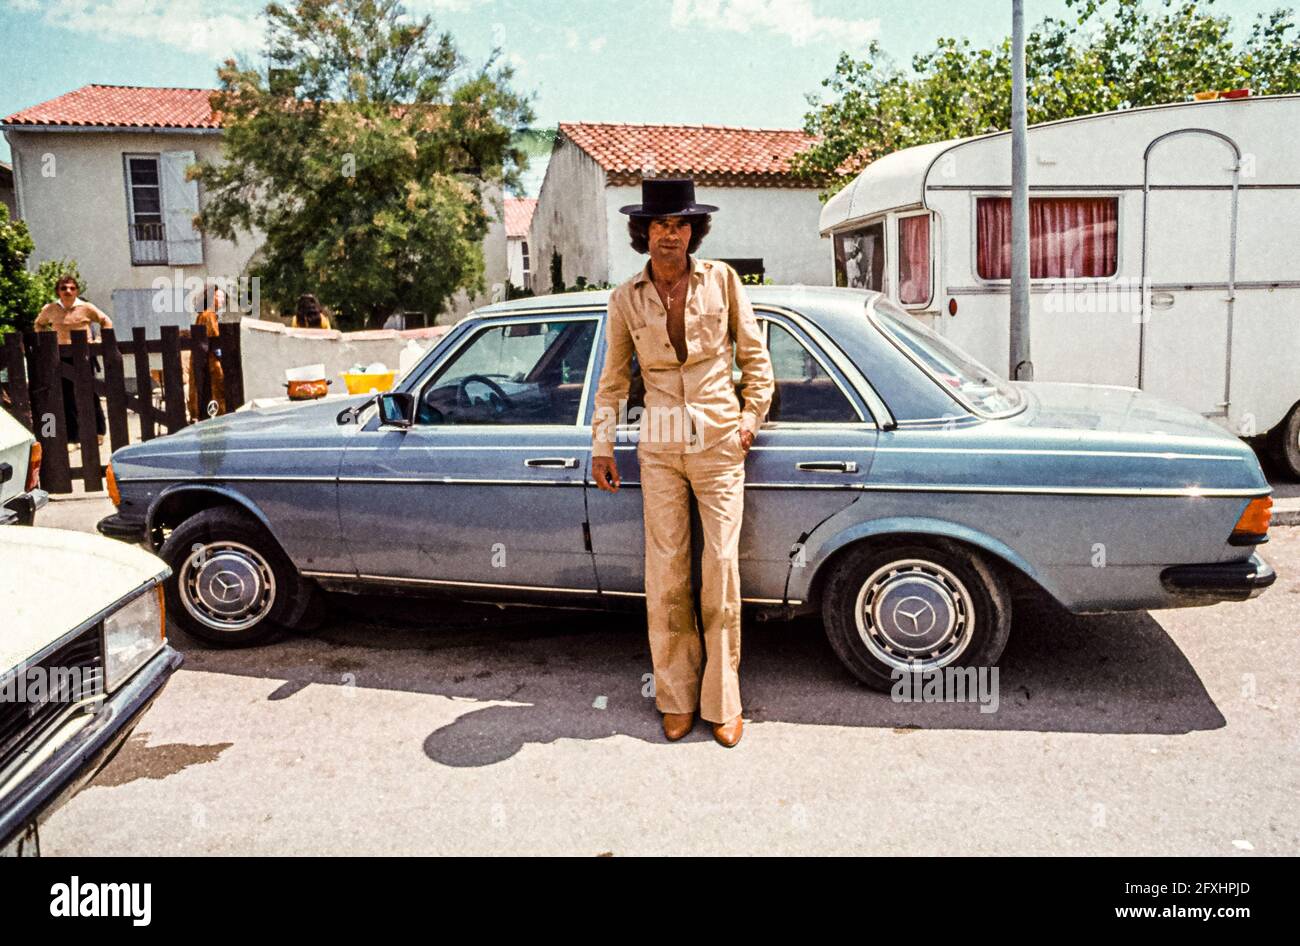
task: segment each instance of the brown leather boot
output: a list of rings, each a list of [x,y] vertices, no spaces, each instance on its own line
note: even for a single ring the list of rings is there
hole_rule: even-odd
[[[740,741],[743,730],[743,720],[740,714],[728,722],[713,724],[713,733],[716,741],[725,747],[729,748],[733,747]]]
[[[694,713],[677,714],[671,713],[663,713],[663,727],[666,737],[671,741],[678,741],[691,731],[694,721]]]

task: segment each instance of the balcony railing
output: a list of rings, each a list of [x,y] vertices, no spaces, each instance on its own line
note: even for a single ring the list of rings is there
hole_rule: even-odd
[[[128,229],[131,248],[132,265],[166,265],[168,261],[164,226],[162,222],[128,224]]]

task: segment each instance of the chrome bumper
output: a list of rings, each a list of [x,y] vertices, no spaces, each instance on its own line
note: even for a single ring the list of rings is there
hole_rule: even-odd
[[[49,495],[45,490],[35,489],[11,499],[0,508],[0,524],[34,525],[35,512],[47,506],[49,499]]]

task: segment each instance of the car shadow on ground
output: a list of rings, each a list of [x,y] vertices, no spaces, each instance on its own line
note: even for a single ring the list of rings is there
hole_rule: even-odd
[[[314,633],[285,637],[262,647],[237,650],[210,648],[176,631],[171,642],[187,655],[187,669],[286,680],[268,698],[289,699],[309,685],[355,686],[439,695],[488,704],[430,732],[423,746],[428,758],[452,766],[484,765],[510,758],[526,744],[625,735],[653,742],[665,742],[648,684],[651,667],[642,614],[462,605],[400,598],[330,595],[329,620]],[[997,703],[967,703],[901,702],[861,686],[840,666],[815,619],[763,622],[745,619],[741,687],[747,720],[900,730],[945,729],[1123,734],[1179,734],[1222,727],[1226,722],[1178,646],[1148,612],[1083,617],[1039,608],[1019,615],[998,672]],[[687,740],[711,740],[708,726],[698,724]]]

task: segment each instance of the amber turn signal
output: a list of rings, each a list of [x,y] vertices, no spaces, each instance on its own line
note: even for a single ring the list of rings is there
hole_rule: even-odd
[[[38,442],[34,442],[31,447],[29,458],[29,467],[26,480],[25,491],[30,492],[38,487],[40,482],[40,470],[43,454],[42,445]]]
[[[111,462],[106,466],[106,475],[107,491],[110,499],[114,507],[119,507],[121,503],[121,497]]]
[[[1271,518],[1272,501],[1271,497],[1260,497],[1250,501],[1235,526],[1229,541],[1235,544],[1255,544],[1263,541],[1266,537]]]

